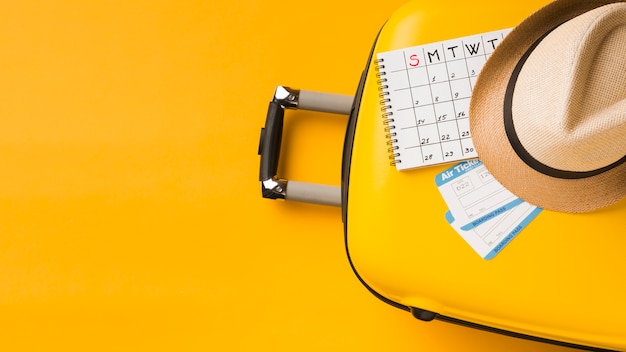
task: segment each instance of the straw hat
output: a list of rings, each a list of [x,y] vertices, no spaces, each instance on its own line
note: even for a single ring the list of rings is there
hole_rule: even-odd
[[[487,61],[480,74],[473,92],[470,107],[470,125],[473,141],[480,158],[496,179],[512,192],[527,202],[547,209],[565,212],[587,212],[615,203],[626,196],[626,1],[556,0],[527,18],[506,37]]]

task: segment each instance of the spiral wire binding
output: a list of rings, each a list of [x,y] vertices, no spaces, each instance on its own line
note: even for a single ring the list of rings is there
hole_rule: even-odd
[[[400,154],[398,151],[399,147],[395,145],[397,133],[394,131],[396,127],[394,124],[393,112],[389,111],[391,108],[389,95],[387,81],[386,75],[384,63],[384,59],[380,58],[375,61],[375,68],[381,108],[381,115],[383,119],[384,130],[387,141],[386,143],[388,147],[387,151],[389,153],[390,165],[394,166],[399,163],[401,163]]]

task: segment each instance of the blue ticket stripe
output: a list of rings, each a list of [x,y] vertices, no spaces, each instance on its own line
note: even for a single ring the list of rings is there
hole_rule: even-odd
[[[462,230],[468,231],[496,217],[506,212],[523,203],[523,199],[518,198],[514,200],[501,207],[496,209],[491,212],[486,214],[479,218],[461,227]]]
[[[458,164],[437,175],[435,180],[437,186],[441,186],[461,176],[474,169],[483,165],[481,161],[477,159],[468,160]]]
[[[507,245],[526,227],[527,227],[530,222],[536,218],[538,214],[543,210],[537,207],[519,224],[491,251],[483,258],[488,260],[493,258]]]
[[[453,223],[455,219],[450,210],[447,210],[445,214],[445,218],[448,223],[451,224]]]

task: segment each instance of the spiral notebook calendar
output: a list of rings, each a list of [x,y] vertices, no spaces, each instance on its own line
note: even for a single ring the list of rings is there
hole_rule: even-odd
[[[472,90],[479,72],[489,56],[510,30],[507,29],[381,53],[377,55],[383,101],[385,108],[384,116],[389,134],[393,163],[400,170],[458,161],[478,157],[472,142],[469,126],[469,105]]]

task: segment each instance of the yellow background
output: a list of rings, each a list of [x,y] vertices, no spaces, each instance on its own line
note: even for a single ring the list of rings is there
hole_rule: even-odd
[[[261,199],[258,180],[258,136],[273,89],[277,84],[352,95],[379,27],[403,1],[269,1],[235,0],[205,1],[22,1],[5,2],[0,10],[0,349],[8,351],[170,350],[191,351],[344,351],[348,350],[421,351],[558,351],[563,349],[467,329],[438,322],[424,323],[375,299],[356,279],[346,259],[340,209]],[[345,117],[299,112],[288,115],[280,174],[290,179],[339,185]]]

